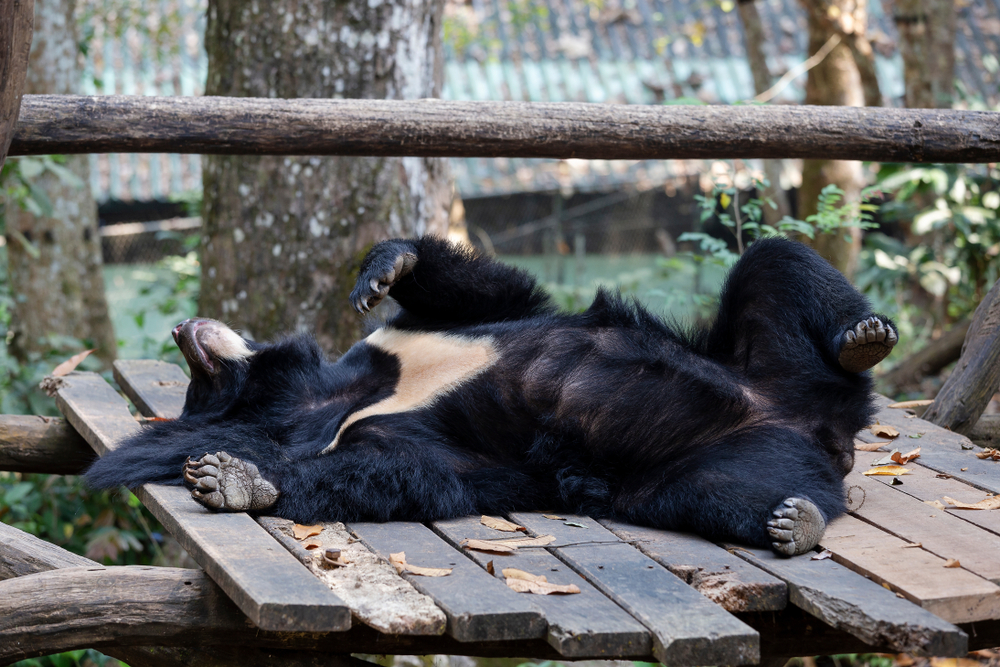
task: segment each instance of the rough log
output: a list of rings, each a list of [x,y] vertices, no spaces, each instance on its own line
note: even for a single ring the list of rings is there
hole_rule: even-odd
[[[830,106],[683,106],[552,103],[299,99],[295,100],[219,97],[25,96],[10,154],[145,152],[220,154],[416,156],[433,157],[525,157],[619,159],[809,158],[906,162],[1000,162],[1000,113],[984,111],[834,107]]]
[[[998,281],[978,306],[966,337],[961,356],[955,368],[922,418],[958,433],[966,435],[972,430],[1000,383],[1000,281]]]
[[[0,470],[11,472],[59,474],[80,474],[96,457],[84,439],[62,418],[18,415],[0,415]]]
[[[924,378],[936,374],[949,364],[959,359],[971,322],[967,319],[963,319],[941,335],[937,340],[932,341],[902,361],[889,372],[877,379],[883,393],[892,394],[902,388],[916,385]]]
[[[99,563],[70,552],[11,526],[0,522],[0,581],[56,569],[75,567],[87,567],[104,568]]]
[[[34,0],[0,0],[0,167],[2,167],[13,135],[21,104],[33,30]]]

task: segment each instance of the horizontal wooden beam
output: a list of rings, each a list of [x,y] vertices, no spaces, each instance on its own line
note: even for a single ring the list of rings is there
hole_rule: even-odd
[[[63,474],[80,474],[97,458],[84,439],[62,418],[22,415],[0,415],[0,470],[9,472]]]
[[[571,103],[462,102],[431,99],[414,101],[121,96],[24,96],[10,155],[128,152],[281,155],[318,155],[620,159],[814,158],[902,162],[955,162],[978,163],[1000,161],[1000,113],[984,111],[798,106],[726,106],[616,105]]]

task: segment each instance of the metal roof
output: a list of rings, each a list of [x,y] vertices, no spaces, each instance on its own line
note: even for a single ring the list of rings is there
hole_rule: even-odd
[[[654,104],[694,98],[707,103],[735,103],[754,97],[752,78],[745,56],[742,27],[733,0],[471,0],[467,3],[451,2],[446,6],[446,66],[442,98],[461,100],[510,100]],[[88,94],[201,95],[207,67],[204,49],[204,0],[162,0],[147,6],[147,26],[171,21],[171,34],[182,36],[179,43],[162,58],[163,49],[153,49],[149,33],[131,27],[119,35],[97,33],[89,40],[84,87]],[[703,170],[703,164],[672,161],[607,161],[512,159],[452,159],[458,191],[464,198],[527,191],[611,190],[627,184],[647,188]],[[174,155],[92,155],[92,185],[97,199],[161,199],[200,189],[200,157]],[[962,0],[958,6],[957,73],[966,106],[1000,106],[1000,0]],[[807,37],[805,14],[796,0],[757,0],[769,39],[764,46],[772,74],[778,76],[804,60]],[[891,15],[886,14],[881,0],[870,0],[869,32],[877,52],[877,69],[883,94],[892,104],[900,104],[903,93],[902,65]],[[787,87],[773,103],[802,101],[804,75]]]

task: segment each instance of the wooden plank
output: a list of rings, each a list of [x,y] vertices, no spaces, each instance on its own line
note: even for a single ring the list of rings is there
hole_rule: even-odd
[[[2,167],[8,153],[8,149],[15,134],[16,123],[18,119],[29,58],[33,29],[34,0],[3,0],[0,4],[0,167]]]
[[[306,632],[340,631],[350,628],[350,610],[325,586],[279,545],[248,515],[241,513],[211,513],[192,500],[185,488],[155,485],[145,485],[135,491],[137,496],[253,622],[261,629]],[[72,373],[66,377],[49,379],[49,388],[55,391],[57,405],[69,421],[98,453],[103,454],[115,448],[119,442],[140,429],[125,402],[99,375],[92,373]]]
[[[484,568],[492,561],[497,578],[503,581],[502,568],[514,568],[535,574],[546,576],[549,582],[557,584],[576,584],[581,590],[580,594],[566,595],[529,596],[530,602],[540,608],[548,621],[548,642],[565,657],[614,658],[648,656],[652,647],[650,634],[646,628],[557,558],[543,548],[520,549],[513,554],[501,555],[465,550],[467,556]],[[522,533],[511,534],[498,531],[481,524],[479,515],[434,522],[431,528],[456,548],[464,538],[484,540],[523,537]]]
[[[777,556],[771,549],[748,548],[734,545],[728,548],[735,555],[785,581],[789,589],[789,601],[834,628],[848,632],[869,645],[887,647],[894,651],[929,656],[965,656],[968,649],[968,637],[962,630],[904,599],[880,585],[857,574],[831,559],[814,560],[808,555],[789,558]]]
[[[736,557],[700,536],[642,527],[611,520],[599,520],[601,524],[622,540],[630,543],[714,602],[731,612],[774,611],[787,607],[788,591],[784,582]]]
[[[11,526],[0,522],[0,580],[4,580],[55,569],[75,567],[92,567],[103,569],[102,565],[94,561],[70,552]]]
[[[943,619],[953,623],[962,623],[1000,618],[1000,587],[962,568],[945,568],[945,560],[854,517],[845,515],[830,523],[820,544],[833,553],[836,560],[854,571],[890,588]]]
[[[95,459],[94,452],[72,427],[61,418],[21,415],[0,415],[0,470],[12,472],[58,474],[81,474]]]
[[[172,419],[178,417],[183,409],[189,378],[178,365],[155,360],[116,360],[113,365],[114,379],[143,416]]]
[[[948,474],[975,487],[1000,494],[1000,462],[976,459],[975,452],[982,451],[966,437],[952,432],[917,417],[908,416],[905,410],[888,408],[891,400],[880,395],[876,400],[880,409],[876,416],[878,423],[892,426],[900,431],[900,435],[889,449],[895,447],[905,452],[912,448],[921,447],[920,464],[935,471]]]
[[[1000,537],[954,516],[943,510],[939,510],[905,494],[897,492],[878,481],[854,471],[844,480],[848,485],[860,487],[864,492],[864,501],[857,507],[852,506],[852,513],[890,533],[911,542],[923,544],[923,548],[943,558],[959,559],[963,567],[994,583],[1000,583],[1000,559],[996,558],[1000,550]],[[902,484],[906,485],[906,475]]]
[[[506,587],[424,525],[411,522],[391,522],[382,524],[359,522],[349,524],[348,528],[370,549],[387,560],[392,553],[405,552],[407,563],[421,567],[452,568],[450,576],[429,577],[406,574],[402,575],[419,591],[431,597],[448,617],[447,633],[460,642],[503,641],[545,637],[547,629],[544,615],[531,601]]]
[[[547,519],[537,513],[514,513],[510,518],[537,534],[553,534],[557,540],[549,550],[646,626],[653,635],[653,655],[662,663],[682,665],[723,664],[749,664],[758,662],[760,654],[758,633],[689,586],[655,562],[590,518],[567,515],[566,520],[583,525],[587,528],[569,526],[563,521]]]

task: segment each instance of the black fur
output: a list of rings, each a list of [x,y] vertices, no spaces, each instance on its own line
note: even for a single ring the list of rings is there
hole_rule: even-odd
[[[591,514],[764,546],[771,544],[765,527],[773,509],[789,496],[811,498],[828,521],[844,510],[842,479],[853,463],[853,436],[873,415],[870,375],[846,372],[837,362],[842,333],[872,313],[869,304],[842,276],[803,244],[764,239],[750,246],[725,283],[717,319],[710,329],[693,333],[680,332],[638,305],[602,291],[583,315],[558,314],[528,274],[431,238],[377,244],[364,262],[351,303],[379,291],[370,284],[390,272],[404,252],[416,256],[416,264],[388,290],[403,310],[389,325],[404,330],[492,337],[501,359],[488,370],[419,410],[368,417],[346,428],[335,451],[320,456],[347,416],[392,394],[399,375],[399,359],[361,341],[335,363],[326,362],[312,338],[297,335],[271,344],[249,343],[256,353],[245,362],[225,361],[217,374],[194,373],[183,415],[174,422],[155,423],[92,467],[87,478],[96,488],[156,482],[179,485],[186,457],[222,451],[253,462],[282,495],[268,512],[304,523],[322,520],[427,520],[470,514],[534,509]]]

